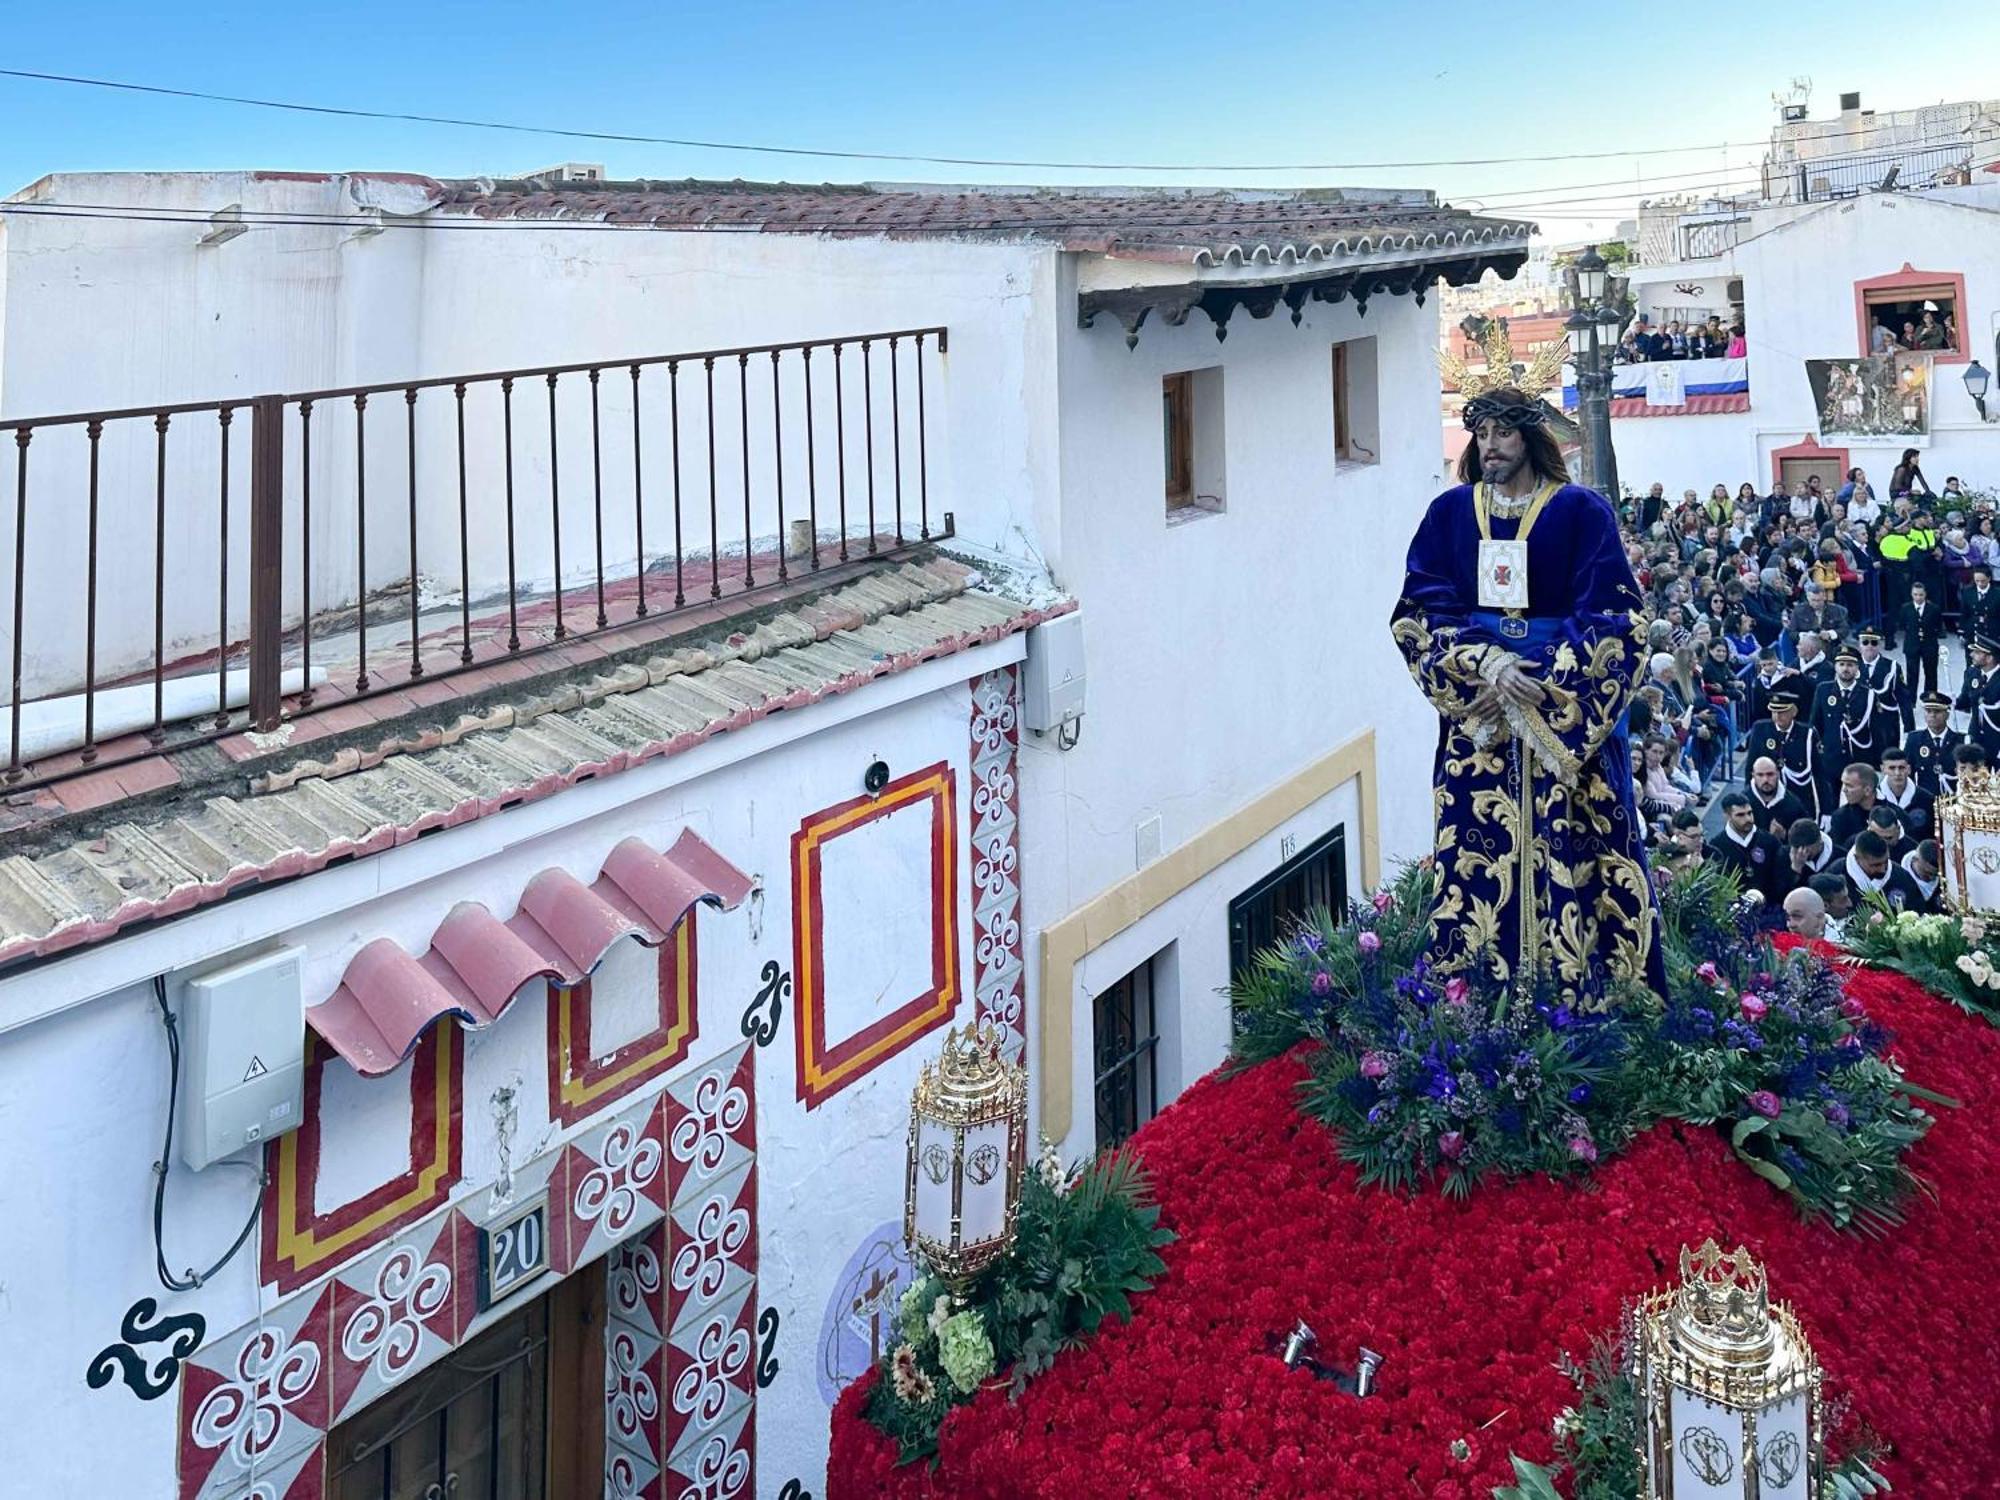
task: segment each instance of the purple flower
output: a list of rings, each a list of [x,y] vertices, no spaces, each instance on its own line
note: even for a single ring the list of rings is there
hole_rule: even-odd
[[[1359,1071],[1362,1077],[1377,1080],[1387,1076],[1391,1070],[1392,1060],[1387,1054],[1379,1051],[1370,1051],[1363,1054],[1359,1064]]]
[[[1444,990],[1446,1001],[1454,1005],[1462,1005],[1468,1003],[1470,992],[1469,982],[1464,977],[1453,977],[1447,981]]]
[[[1357,937],[1357,945],[1362,953],[1371,956],[1379,952],[1381,945],[1381,940],[1378,935],[1371,931],[1362,931]]]
[[[1573,1156],[1587,1163],[1595,1163],[1598,1158],[1598,1152],[1593,1142],[1586,1136],[1579,1135],[1568,1141],[1568,1148]]]
[[[1322,939],[1316,932],[1308,930],[1300,933],[1297,942],[1300,950],[1309,954],[1317,954],[1323,947]]]
[[[1832,1100],[1827,1103],[1824,1109],[1825,1117],[1831,1125],[1844,1129],[1851,1123],[1851,1115],[1847,1108],[1838,1100]]]
[[[1782,1110],[1782,1102],[1776,1094],[1768,1090],[1758,1090],[1746,1095],[1745,1103],[1753,1112],[1766,1118],[1776,1118]]]
[[[1754,976],[1754,983],[1758,989],[1769,990],[1775,982],[1774,977],[1769,972],[1760,972]]]
[[[1839,1007],[1842,1017],[1854,1020],[1865,1019],[1867,1013],[1865,1003],[1851,994],[1843,994]]]
[[[1367,1116],[1368,1123],[1379,1124],[1386,1118],[1388,1110],[1386,1105],[1378,1103],[1369,1109]]]
[[[1568,1102],[1574,1105],[1580,1105],[1587,1101],[1590,1096],[1591,1091],[1589,1083],[1582,1083],[1570,1090],[1567,1095]]]
[[[1330,994],[1333,988],[1332,976],[1327,971],[1321,970],[1314,973],[1311,980],[1311,991],[1314,996],[1324,997]]]
[[[1462,1132],[1450,1131],[1440,1135],[1438,1139],[1438,1149],[1447,1160],[1458,1161],[1465,1151],[1465,1140]]]
[[[1852,1032],[1839,1038],[1837,1046],[1844,1050],[1853,1051],[1863,1050],[1863,1043],[1861,1038]]]
[[[1764,999],[1756,995],[1746,993],[1741,997],[1740,1004],[1744,1017],[1753,1022],[1761,1021],[1768,1013],[1770,1007]]]
[[[1393,898],[1389,890],[1383,889],[1375,892],[1371,899],[1375,911],[1379,914],[1386,914],[1393,904]]]

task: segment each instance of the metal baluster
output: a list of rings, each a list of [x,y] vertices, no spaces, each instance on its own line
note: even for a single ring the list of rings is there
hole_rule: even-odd
[[[709,497],[709,516],[711,527],[711,597],[719,597],[721,592],[719,581],[719,532],[716,483],[713,365],[714,359],[707,356],[704,360],[706,384]]]
[[[817,541],[816,472],[814,444],[811,367],[812,346],[808,345],[803,351],[804,369],[806,441],[808,461],[807,468],[809,524],[811,532],[809,558],[809,571],[817,571],[820,565]]]
[[[787,578],[786,550],[787,546],[784,507],[783,468],[783,450],[779,358],[779,351],[773,348],[771,355],[774,433],[774,470],[775,474],[778,540],[778,579],[782,584]]]
[[[365,427],[366,392],[355,395],[358,593],[357,623],[358,637],[358,668],[355,689],[357,694],[366,692],[369,686],[367,655],[367,629],[368,583],[366,566]]]
[[[213,722],[216,729],[225,728],[230,720],[227,699],[229,488],[230,430],[233,413],[228,405],[218,408],[220,453],[219,476],[219,536],[218,540],[219,574],[218,588],[217,711]]]
[[[166,510],[166,439],[171,419],[169,414],[161,413],[155,417],[156,439],[156,533],[154,671],[154,722],[147,735],[156,746],[164,740],[165,732],[163,695],[164,673],[164,609]]]
[[[514,482],[511,410],[512,376],[501,381],[503,400],[503,426],[508,574],[509,652],[518,652],[520,648],[518,628]]]
[[[841,562],[849,561],[845,441],[842,343],[836,341],[833,346],[836,396],[837,481],[840,535],[838,557]]]
[[[80,759],[85,765],[94,762],[98,755],[94,732],[97,614],[100,447],[103,423],[93,419],[86,428],[89,447],[88,549],[84,741]]]
[[[461,550],[461,664],[470,664],[473,658],[470,631],[469,543],[467,484],[465,440],[465,411],[466,383],[459,382],[454,385],[458,482],[459,526]]]
[[[301,468],[302,518],[301,531],[302,577],[302,663],[303,683],[298,702],[301,709],[311,708],[314,696],[311,680],[310,651],[312,632],[311,592],[312,588],[311,463],[310,421],[314,404],[309,400],[302,400],[299,406],[301,421]]]
[[[409,549],[411,657],[410,676],[412,680],[421,678],[424,672],[419,649],[420,628],[419,613],[418,514],[415,410],[419,390],[414,386],[406,387],[406,439]]]
[[[873,444],[871,340],[864,338],[861,342],[864,383],[864,418],[865,454],[867,469],[868,554],[872,556],[877,554],[875,490],[875,464]]]
[[[596,625],[601,631],[608,623],[605,601],[602,524],[602,484],[599,386],[601,372],[593,367],[588,373],[590,390],[593,472],[593,495],[597,606]]]
[[[927,491],[927,452],[924,359],[924,335],[918,334],[916,342],[916,362],[918,409],[920,528],[920,539],[929,539]]]
[[[637,601],[636,616],[642,619],[648,613],[645,597],[646,556],[644,546],[643,517],[643,472],[641,438],[640,389],[641,366],[635,363],[629,367],[632,389],[633,476]]]
[[[681,467],[681,451],[678,394],[678,361],[670,361],[668,366],[670,383],[670,417],[672,436],[672,465],[675,553],[675,592],[674,605],[677,610],[685,604]]]
[[[900,433],[899,352],[899,340],[893,336],[889,342],[891,385],[891,397],[894,501],[896,522],[896,536],[898,547],[903,543],[901,444]]]
[[[553,537],[554,571],[554,638],[560,640],[567,637],[562,612],[563,607],[560,503],[559,494],[559,445],[556,408],[557,373],[552,372],[547,375],[550,451],[550,489]]]
[[[22,426],[15,429],[17,448],[17,490],[16,507],[12,665],[12,683],[9,763],[4,779],[10,783],[22,779],[21,726],[23,698],[24,601],[25,577],[28,451],[33,428]]]
[[[754,555],[754,533],[751,512],[750,455],[748,439],[747,354],[739,354],[739,398],[741,465],[745,531],[745,588],[754,587],[753,559]]]

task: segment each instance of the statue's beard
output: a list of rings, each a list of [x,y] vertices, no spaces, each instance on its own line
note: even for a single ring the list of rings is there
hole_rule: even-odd
[[[1513,480],[1526,462],[1527,454],[1523,452],[1512,456],[1494,453],[1482,454],[1482,475],[1489,484],[1503,485]]]

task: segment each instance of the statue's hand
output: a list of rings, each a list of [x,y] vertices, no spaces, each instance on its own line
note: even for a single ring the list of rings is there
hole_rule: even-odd
[[[1524,709],[1531,709],[1539,706],[1545,698],[1545,689],[1515,661],[1509,661],[1497,674],[1494,687],[1505,699]]]

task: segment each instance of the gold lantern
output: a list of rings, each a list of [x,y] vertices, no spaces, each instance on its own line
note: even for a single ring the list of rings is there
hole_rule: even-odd
[[[2000,782],[1989,768],[1967,768],[1959,776],[1954,793],[1937,799],[1936,812],[1944,882],[1951,906],[1960,913],[1989,913],[2000,911]]]
[[[1786,1306],[1769,1302],[1766,1273],[1742,1246],[1725,1255],[1713,1240],[1680,1255],[1681,1285],[1643,1299],[1633,1310],[1628,1334],[1642,1421],[1641,1445],[1649,1500],[1810,1500],[1819,1495],[1823,1470],[1822,1373],[1795,1317]]]
[[[999,1033],[987,1025],[948,1030],[940,1059],[924,1066],[913,1095],[908,1141],[905,1236],[909,1248],[921,1253],[936,1274],[961,1294],[987,1265],[1009,1249],[1015,1234],[1027,1131],[1026,1070],[1004,1060]]]

